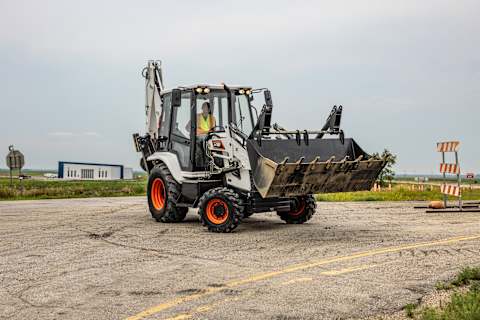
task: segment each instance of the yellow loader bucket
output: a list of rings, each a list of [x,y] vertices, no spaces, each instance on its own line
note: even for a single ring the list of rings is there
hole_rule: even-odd
[[[253,176],[254,185],[263,198],[297,196],[318,193],[347,192],[352,191],[370,190],[379,174],[386,164],[386,159],[376,159],[364,152],[353,139],[345,139],[344,143],[337,139],[313,139],[308,142],[299,142],[293,139],[275,140],[248,140],[247,145]]]

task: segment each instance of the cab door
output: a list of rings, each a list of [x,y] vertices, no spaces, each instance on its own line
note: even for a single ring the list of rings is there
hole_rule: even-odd
[[[192,144],[191,135],[191,111],[192,107],[191,98],[191,92],[181,92],[181,102],[180,106],[172,108],[170,132],[170,151],[177,155],[182,170],[190,171],[192,170],[191,149]]]

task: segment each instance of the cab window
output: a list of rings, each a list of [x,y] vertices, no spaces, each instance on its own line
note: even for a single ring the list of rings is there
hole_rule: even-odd
[[[244,133],[248,135],[252,132],[253,128],[253,123],[252,116],[248,99],[248,95],[239,95],[241,94],[235,96],[235,116],[234,121],[237,127]]]
[[[211,93],[202,95],[198,95],[196,103],[197,107],[196,113],[197,115],[197,120],[203,118],[210,120],[209,124],[209,128],[215,131],[224,131],[225,127],[228,123],[228,100],[225,93],[214,92],[216,93]],[[211,116],[211,120],[207,118],[207,114]],[[200,123],[197,123],[197,127],[199,127]],[[208,110],[206,106],[208,106]]]
[[[181,96],[181,105],[172,109],[171,143],[171,151],[177,154],[182,169],[187,169],[191,167],[190,154],[191,147],[190,128],[191,104],[191,92],[183,92]]]
[[[169,131],[171,104],[171,93],[169,93],[162,96],[162,111],[160,115],[159,124],[159,136],[168,136]]]

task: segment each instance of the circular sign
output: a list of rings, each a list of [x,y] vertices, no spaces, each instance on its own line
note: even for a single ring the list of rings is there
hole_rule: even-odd
[[[13,145],[9,147],[10,152],[8,154],[6,158],[6,163],[7,165],[11,170],[16,169],[22,169],[25,163],[24,159],[24,155],[19,151],[13,149]]]

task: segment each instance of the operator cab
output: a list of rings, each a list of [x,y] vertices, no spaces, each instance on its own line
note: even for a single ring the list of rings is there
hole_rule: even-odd
[[[162,106],[159,119],[159,139],[162,143],[159,149],[175,153],[178,157],[182,171],[202,171],[206,169],[204,146],[205,139],[211,135],[223,133],[226,127],[231,123],[235,124],[237,128],[247,136],[252,132],[258,116],[255,108],[251,105],[252,95],[252,88],[239,86],[231,87],[212,85],[195,85],[187,87],[180,87],[176,89],[163,91],[161,96],[162,100]]]

